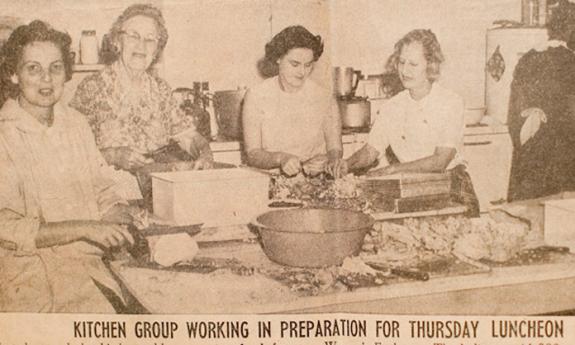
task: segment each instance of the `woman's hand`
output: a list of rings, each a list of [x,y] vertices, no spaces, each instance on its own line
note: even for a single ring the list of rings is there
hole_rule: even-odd
[[[321,154],[313,157],[302,163],[301,162],[303,172],[307,175],[311,176],[315,176],[325,171],[326,171],[326,166],[328,159],[326,155],[321,155]]]
[[[520,133],[520,141],[521,145],[523,145],[536,134],[539,130],[542,124],[547,123],[547,117],[543,110],[539,108],[529,108],[521,111],[521,117],[526,119],[521,128]]]
[[[341,158],[334,158],[336,159],[332,159],[328,160],[325,170],[327,173],[336,179],[346,176],[348,172],[348,168],[347,161]]]
[[[132,171],[141,167],[147,164],[153,163],[152,159],[144,157],[143,152],[137,151],[126,146],[119,147],[113,147],[107,148],[102,150],[102,154],[107,162],[112,165],[118,168],[123,170]]]
[[[133,245],[135,241],[127,229],[126,226],[102,221],[100,222],[91,222],[81,227],[80,230],[82,233],[82,238],[89,242],[93,243],[106,248],[120,247],[120,246],[128,244]]]
[[[215,166],[214,165],[213,159],[208,158],[204,157],[201,157],[194,161],[193,167],[192,170],[204,170],[211,169]]]
[[[134,240],[125,226],[109,222],[92,220],[72,220],[68,221],[46,223],[42,223],[35,241],[38,248],[43,248],[72,243],[78,241],[86,241],[92,244],[102,247],[107,248],[119,246],[128,243],[133,244]]]
[[[116,204],[108,210],[102,217],[101,220],[105,222],[120,224],[133,224],[137,217],[140,222],[142,215],[146,212],[137,207],[124,204]]]
[[[288,154],[283,154],[283,156],[280,161],[280,166],[281,170],[285,175],[289,176],[293,176],[299,173],[302,169],[301,161],[300,158],[294,155]]]

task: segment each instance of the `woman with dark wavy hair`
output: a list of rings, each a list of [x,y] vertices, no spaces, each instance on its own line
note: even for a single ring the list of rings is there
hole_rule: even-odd
[[[367,174],[376,176],[408,172],[421,173],[442,172],[449,171],[452,177],[452,193],[455,200],[466,205],[468,209],[468,215],[475,216],[479,215],[479,206],[470,177],[467,173],[463,156],[464,104],[462,98],[453,92],[442,87],[437,81],[440,75],[440,68],[444,58],[440,45],[435,35],[431,30],[418,29],[410,32],[396,43],[394,52],[388,60],[388,69],[398,74],[404,89],[386,102],[369,135],[368,143],[346,160],[346,168],[352,170],[364,169],[379,164]]]
[[[62,54],[62,64],[65,82],[71,80],[73,61],[70,54],[70,48],[71,40],[69,36],[54,30],[41,30],[41,21],[36,21],[27,26],[21,26],[14,30],[11,36],[10,45],[6,42],[2,48],[2,58],[0,61],[0,84],[1,88],[0,99],[0,107],[7,100],[11,98],[16,99],[21,90],[18,84],[13,82],[13,77],[18,66],[18,62],[21,58],[24,50],[24,46],[32,39],[52,42],[58,46]],[[36,27],[36,31],[31,29]]]
[[[279,33],[265,46],[265,57],[260,67],[265,67],[267,73],[274,75],[247,92],[243,109],[243,127],[244,141],[248,164],[255,167],[265,169],[279,168],[285,174],[292,177],[303,170],[307,173],[314,174],[325,171],[336,177],[340,175],[342,151],[341,136],[341,121],[332,96],[325,90],[309,79],[315,63],[323,53],[323,43],[320,36],[315,36],[302,26],[289,26]]]
[[[191,117],[186,116],[185,112],[177,107],[176,101],[171,97],[171,88],[165,81],[154,74],[153,68],[160,58],[168,39],[168,34],[161,11],[149,4],[136,4],[127,8],[115,21],[106,37],[104,61],[107,65],[101,72],[88,77],[81,82],[70,105],[86,116],[96,137],[97,143],[107,162],[122,170],[134,173],[147,164],[154,162],[145,156],[175,140],[194,160],[193,167],[197,169],[211,168],[213,160],[208,141],[197,132]],[[124,174],[122,181],[129,185],[126,190],[126,197],[132,199],[141,198],[134,175]]]
[[[128,231],[120,224],[130,219],[130,207],[115,193],[116,185],[107,177],[110,169],[101,157],[90,128],[82,115],[60,103],[65,82],[70,79],[72,63],[69,52],[71,40],[67,34],[57,31],[39,20],[16,28],[0,51],[0,75],[7,97],[0,112],[0,310],[34,312],[115,312],[113,306],[100,290],[100,285],[115,293],[114,301],[120,301],[121,291],[102,260],[103,249],[120,246],[134,241]]]

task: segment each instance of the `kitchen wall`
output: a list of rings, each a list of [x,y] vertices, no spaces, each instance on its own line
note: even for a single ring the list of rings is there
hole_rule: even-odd
[[[20,17],[25,24],[38,18],[51,24],[54,28],[67,32],[71,36],[73,41],[72,50],[76,52],[78,58],[79,42],[82,30],[95,30],[99,39],[108,31],[114,21],[126,7],[138,1],[129,0],[7,0],[1,0],[0,5],[0,16]],[[63,98],[66,102],[71,99],[77,85],[87,74],[83,73],[76,73],[66,87]],[[146,2],[162,7],[162,0],[146,0]]]
[[[332,63],[336,66],[352,66],[369,74],[381,73],[388,57],[392,53],[395,42],[412,29],[425,28],[433,30],[441,43],[446,60],[443,67],[441,83],[463,95],[468,108],[484,106],[485,35],[493,20],[504,19],[519,20],[521,15],[521,1],[516,0],[331,0],[331,23],[333,42]]]
[[[209,81],[213,90],[234,89],[239,86],[253,86],[261,81],[256,65],[258,60],[263,57],[265,44],[276,34],[287,26],[300,24],[305,26],[315,34],[319,34],[329,41],[329,7],[327,1],[319,0],[288,1],[276,0],[245,0],[241,1],[217,0],[170,1],[164,0],[164,11],[169,30],[172,34],[164,55],[165,78],[174,86],[191,86],[193,81]],[[329,87],[330,73],[329,75],[330,52],[328,46],[319,62],[312,77]]]
[[[255,0],[145,0],[163,8],[170,34],[170,38],[159,71],[173,87],[191,86],[193,81],[209,81],[213,90],[233,89],[239,86],[252,86],[261,80],[256,68],[257,60],[263,56],[265,43],[276,33],[288,25],[301,24],[325,38],[326,50],[315,69],[313,77],[326,86],[330,85],[330,64],[355,67],[369,74],[380,73],[387,58],[392,52],[394,43],[403,35],[413,28],[431,28],[438,36],[447,59],[443,71],[442,82],[464,96],[468,107],[484,106],[485,31],[495,19],[520,19],[520,0],[515,0]],[[0,15],[23,17],[26,21],[36,18],[47,20],[58,28],[67,30],[77,43],[83,29],[95,29],[100,37],[107,31],[113,21],[126,6],[137,1],[131,0],[2,0],[0,4]]]
[[[300,0],[296,1],[266,0],[84,0],[1,0],[0,5],[0,16],[12,16],[21,17],[25,23],[33,19],[46,20],[56,28],[67,31],[72,37],[75,43],[74,48],[78,50],[78,42],[82,30],[95,29],[100,39],[106,33],[117,16],[130,4],[140,2],[153,3],[163,10],[170,36],[159,71],[173,87],[184,86],[192,86],[193,81],[209,81],[211,90],[235,89],[239,86],[251,86],[262,81],[255,66],[264,53],[264,46],[274,35],[287,26],[299,24],[304,25],[315,34],[320,34],[326,42],[330,42],[329,5],[328,0]],[[330,46],[326,43],[326,49],[313,74],[313,78],[326,86],[330,86]],[[80,74],[68,85],[71,90],[85,74]]]
[[[76,0],[2,0],[0,3],[0,16],[7,16],[20,17],[26,22],[36,19],[44,20],[48,22],[57,29],[68,32],[76,43],[73,48],[77,50],[80,36],[82,30],[92,29],[97,31],[99,37],[106,33],[115,19],[122,11],[126,6],[137,1],[131,0],[84,0],[80,1]],[[161,0],[145,0],[145,2],[155,4],[161,6]]]

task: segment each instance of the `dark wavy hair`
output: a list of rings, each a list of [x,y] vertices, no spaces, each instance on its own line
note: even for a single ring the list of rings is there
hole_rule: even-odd
[[[548,36],[550,40],[560,40],[566,42],[568,42],[574,38],[572,36],[575,31],[575,5],[567,0],[560,0],[557,6],[553,11],[547,25]]]
[[[8,97],[15,98],[19,95],[20,91],[19,86],[13,83],[11,78],[17,71],[18,65],[22,57],[24,49],[26,46],[34,42],[52,42],[61,50],[62,58],[65,68],[66,81],[70,80],[72,75],[73,60],[70,53],[71,37],[66,33],[58,31],[52,28],[46,23],[39,20],[35,20],[29,24],[20,26],[15,29],[0,50],[0,81],[2,88],[0,96],[0,102],[2,105]]]
[[[148,17],[154,20],[158,29],[159,37],[158,47],[156,49],[155,55],[149,68],[155,65],[159,60],[169,38],[164,18],[161,11],[157,8],[150,4],[134,4],[125,9],[121,15],[116,20],[108,33],[104,37],[101,50],[102,54],[101,59],[103,64],[110,64],[118,60],[121,54],[119,49],[114,42],[117,42],[122,32],[124,23],[130,19],[137,16],[143,16]]]
[[[320,35],[314,35],[305,28],[305,27],[297,25],[298,26],[289,26],[274,36],[270,42],[265,45],[265,57],[258,62],[258,67],[261,74],[265,77],[270,77],[278,74],[278,69],[277,60],[287,54],[291,49],[298,48],[307,48],[312,50],[313,54],[313,61],[317,61],[321,56],[323,52],[324,46],[322,39]]]
[[[431,30],[425,29],[417,29],[411,31],[398,41],[395,45],[393,54],[388,59],[386,65],[386,71],[389,73],[398,73],[397,68],[398,63],[401,52],[404,46],[417,42],[421,43],[423,48],[424,56],[428,64],[427,69],[427,77],[431,82],[435,82],[440,77],[440,66],[445,60],[439,43],[435,35]]]

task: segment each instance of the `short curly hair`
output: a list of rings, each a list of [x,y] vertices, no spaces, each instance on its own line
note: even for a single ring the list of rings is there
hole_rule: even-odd
[[[65,69],[66,82],[70,80],[72,75],[73,60],[70,53],[71,37],[66,33],[58,31],[52,28],[46,23],[40,20],[36,20],[27,25],[21,25],[15,29],[0,50],[0,82],[2,86],[2,90],[0,98],[2,104],[8,97],[15,98],[20,94],[19,86],[11,81],[11,77],[16,74],[19,63],[23,55],[24,48],[28,45],[34,42],[52,42],[60,49]]]
[[[427,76],[429,81],[434,82],[440,77],[440,66],[445,60],[439,43],[435,34],[430,29],[416,29],[411,31],[397,42],[394,47],[394,53],[389,58],[386,64],[386,71],[392,73],[398,73],[397,68],[398,63],[401,52],[404,46],[417,42],[421,44],[423,48],[425,58],[427,62]]]
[[[324,49],[324,45],[320,35],[314,35],[304,27],[299,25],[287,27],[273,37],[271,41],[265,45],[265,56],[258,64],[261,73],[266,77],[277,75],[279,71],[278,72],[277,60],[287,54],[291,49],[300,48],[307,48],[313,51],[313,61],[317,61],[322,55]]]
[[[570,2],[567,0],[561,0],[555,9],[554,9],[547,25],[548,38],[551,40],[558,40],[568,42],[575,31],[575,4]]]
[[[158,29],[159,37],[158,47],[156,49],[155,55],[149,67],[150,68],[154,66],[159,60],[167,43],[169,37],[164,18],[161,11],[157,8],[150,4],[134,4],[125,9],[121,15],[116,20],[113,24],[109,32],[106,34],[102,43],[102,55],[101,57],[102,63],[109,65],[118,60],[121,54],[121,50],[113,43],[117,41],[122,33],[124,23],[130,19],[137,16],[144,16],[154,20]]]

